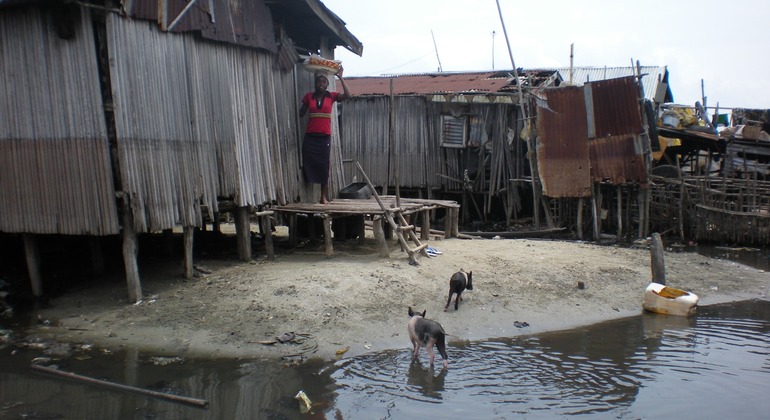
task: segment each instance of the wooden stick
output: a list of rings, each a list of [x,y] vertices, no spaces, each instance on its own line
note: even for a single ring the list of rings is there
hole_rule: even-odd
[[[162,399],[170,401],[204,408],[208,407],[209,401],[194,398],[181,396],[154,391],[106,381],[80,375],[44,366],[32,364],[31,368],[37,371],[83,382],[94,385],[102,386],[113,389],[136,393],[154,398]]]

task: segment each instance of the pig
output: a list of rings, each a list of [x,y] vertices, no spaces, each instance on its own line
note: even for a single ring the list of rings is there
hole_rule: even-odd
[[[446,351],[446,334],[443,327],[437,322],[433,320],[425,319],[426,310],[421,313],[415,312],[409,306],[408,313],[410,318],[407,327],[409,336],[413,346],[413,360],[418,358],[420,346],[425,346],[430,359],[430,365],[433,366],[435,357],[433,350],[434,344],[443,358],[443,367],[447,369],[448,363],[448,357]]]
[[[449,282],[449,296],[444,310],[445,312],[451,303],[452,295],[456,293],[455,305],[454,306],[457,311],[459,303],[462,299],[461,293],[465,290],[473,290],[472,279],[472,271],[466,272],[462,269],[452,275]]]

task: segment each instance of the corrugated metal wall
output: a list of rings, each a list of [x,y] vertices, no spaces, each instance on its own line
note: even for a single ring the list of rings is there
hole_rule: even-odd
[[[180,225],[197,227],[201,224],[199,208],[203,204],[215,212],[218,196],[233,197],[238,206],[252,206],[299,195],[295,110],[296,91],[291,73],[282,74],[274,69],[272,56],[256,50],[236,48],[229,45],[197,41],[193,34],[164,34],[152,23],[109,16],[107,21],[113,93],[123,189],[130,197],[135,216],[135,228],[139,231],[154,231]]]
[[[617,185],[632,182],[647,184],[647,174],[645,160],[650,150],[648,137],[642,123],[638,86],[633,76],[585,84],[581,87],[564,87],[546,90],[548,108],[538,107],[538,166],[544,194],[552,198],[589,197],[591,181],[606,182]]]
[[[341,119],[342,143],[342,155],[346,162],[344,168],[345,178],[351,181],[355,175],[360,180],[362,179],[356,167],[351,161],[359,161],[373,184],[378,186],[387,185],[394,186],[396,176],[400,186],[414,188],[430,185],[435,186],[437,178],[436,173],[439,166],[439,140],[431,135],[430,121],[438,116],[429,113],[425,97],[409,96],[394,96],[395,129],[391,155],[390,136],[390,98],[382,96],[354,97],[345,102]]]
[[[54,29],[53,19],[60,19],[35,8],[5,9],[0,15],[0,194],[0,231],[46,234],[105,235],[119,233],[119,225],[105,120],[103,111],[96,55],[83,52],[95,50],[90,11],[84,8],[75,20],[73,37],[61,40]]]
[[[359,161],[363,169],[374,185],[385,185],[388,181],[389,143],[389,97],[376,96],[378,97],[352,98],[344,102],[340,125],[342,158],[345,160],[344,169],[345,178],[352,181],[356,176],[358,180],[364,181],[352,161]]]
[[[590,161],[587,130],[587,119],[583,87],[564,87],[546,90],[548,109],[538,106],[537,131],[537,164],[544,194],[551,198],[586,197],[591,196]]]

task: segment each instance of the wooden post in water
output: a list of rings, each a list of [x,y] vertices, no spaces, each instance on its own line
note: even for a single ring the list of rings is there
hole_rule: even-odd
[[[664,250],[662,240],[660,234],[656,232],[652,236],[652,240],[650,248],[651,256],[652,282],[664,285],[666,284],[665,273]]]

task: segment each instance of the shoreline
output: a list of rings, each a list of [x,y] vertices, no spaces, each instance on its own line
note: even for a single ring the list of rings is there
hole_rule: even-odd
[[[28,339],[91,344],[110,349],[134,348],[163,355],[200,358],[276,359],[294,362],[318,358],[330,360],[386,350],[412,348],[406,330],[408,305],[442,324],[449,335],[450,360],[452,343],[521,336],[568,329],[641,314],[643,293],[651,278],[649,250],[570,242],[535,240],[476,240],[452,239],[430,241],[430,246],[441,250],[444,254],[431,258],[420,257],[418,266],[411,266],[395,245],[390,258],[380,258],[373,244],[335,243],[335,256],[325,258],[322,245],[278,252],[273,262],[262,258],[248,263],[226,259],[198,259],[195,265],[206,269],[191,280],[182,279],[178,263],[158,262],[141,266],[144,300],[134,305],[126,303],[125,283],[117,277],[53,299],[51,308],[42,309],[36,314],[51,325],[36,325],[27,332]],[[770,277],[763,271],[728,261],[708,258],[694,253],[665,252],[667,284],[697,294],[700,299],[699,306],[749,299],[768,299]],[[461,269],[474,272],[474,291],[465,291],[458,311],[444,311],[450,274]],[[292,331],[297,339],[288,343],[262,344]],[[515,322],[527,322],[530,327],[516,328]]]

